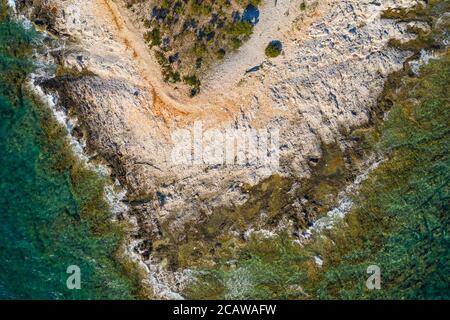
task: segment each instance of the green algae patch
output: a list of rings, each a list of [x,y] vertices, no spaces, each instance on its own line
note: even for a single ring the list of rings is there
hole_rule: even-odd
[[[95,76],[95,73],[85,68],[80,70],[74,67],[68,67],[63,64],[65,63],[61,63],[57,65],[55,73],[56,77],[71,77],[75,78],[87,76]]]
[[[302,251],[298,245],[292,243],[287,233],[274,238],[268,239],[253,237],[233,261],[224,261],[216,268],[210,272],[197,274],[197,280],[185,292],[186,296],[192,299],[298,299],[307,297],[306,293],[299,284],[304,282],[307,270],[314,267],[309,255]]]

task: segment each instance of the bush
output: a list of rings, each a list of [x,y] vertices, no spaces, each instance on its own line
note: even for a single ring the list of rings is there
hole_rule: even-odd
[[[266,56],[270,58],[272,58],[276,57],[280,55],[282,51],[282,45],[280,41],[275,40],[271,42],[270,42],[268,46],[266,47],[265,52]]]
[[[252,32],[252,27],[251,23],[244,21],[239,21],[241,22],[237,22],[230,25],[229,28],[228,33],[229,31],[230,35],[237,37],[242,36],[250,36]]]
[[[148,43],[149,41],[150,46],[160,46],[162,41],[161,38],[160,31],[158,28],[154,28],[153,30],[146,33],[145,35],[145,39]]]
[[[236,50],[237,49],[242,45],[242,41],[240,39],[236,38],[232,38],[231,40],[231,44],[232,48]]]

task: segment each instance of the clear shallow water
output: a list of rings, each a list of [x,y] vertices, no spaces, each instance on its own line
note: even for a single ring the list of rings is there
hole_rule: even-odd
[[[39,41],[39,35],[32,30],[24,28],[22,24],[0,16],[0,231],[0,299],[133,299],[138,292],[137,280],[117,258],[123,235],[122,229],[110,222],[111,214],[104,196],[105,181],[94,172],[87,169],[73,153],[66,138],[66,132],[53,117],[49,108],[27,89],[25,83],[34,67],[30,59],[33,49]],[[66,271],[69,265],[78,265],[81,270],[81,290],[69,290],[66,285],[68,275]]]

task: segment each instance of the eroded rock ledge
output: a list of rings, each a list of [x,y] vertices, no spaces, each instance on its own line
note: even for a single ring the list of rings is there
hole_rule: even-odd
[[[159,69],[146,47],[138,28],[124,10],[122,1],[102,0],[53,0],[23,1],[18,4],[36,22],[58,36],[63,47],[52,53],[69,72],[43,82],[48,91],[58,93],[61,104],[76,114],[81,122],[80,132],[87,140],[89,149],[97,153],[110,164],[122,185],[127,188],[130,213],[126,218],[137,221],[137,230],[131,237],[134,250],[142,261],[148,265],[163,297],[180,288],[180,271],[200,263],[210,263],[219,238],[230,237],[242,238],[247,228],[276,230],[286,226],[294,236],[325,207],[333,205],[333,194],[350,178],[364,156],[351,133],[355,129],[367,125],[376,111],[377,99],[389,74],[401,68],[410,54],[387,46],[390,39],[410,40],[413,35],[407,32],[407,24],[379,18],[383,10],[392,7],[409,7],[421,1],[411,0],[391,0],[375,2],[371,0],[307,1],[311,10],[298,19],[292,19],[290,26],[277,35],[284,43],[284,54],[273,60],[254,61],[262,67],[256,72],[234,74],[232,81],[221,78],[225,71],[228,76],[241,57],[239,53],[211,71],[205,92],[192,99],[180,96],[172,87],[162,82]],[[240,166],[180,166],[173,163],[171,156],[173,145],[171,133],[180,128],[191,129],[196,121],[202,121],[203,127],[224,130],[228,128],[274,128],[279,130],[280,167],[274,170],[251,164]]]

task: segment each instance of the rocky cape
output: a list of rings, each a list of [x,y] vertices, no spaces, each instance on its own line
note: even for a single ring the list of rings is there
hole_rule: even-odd
[[[354,131],[369,125],[383,111],[378,109],[377,100],[389,75],[400,69],[411,54],[389,46],[390,39],[409,40],[415,36],[407,31],[411,24],[381,18],[382,12],[389,8],[410,7],[421,2],[413,0],[306,0],[306,10],[297,10],[303,1],[279,1],[275,7],[272,1],[264,1],[259,29],[268,15],[276,14],[276,23],[289,22],[265,35],[257,42],[258,32],[240,50],[212,69],[205,77],[205,89],[193,99],[182,95],[183,91],[163,82],[159,67],[143,39],[141,22],[118,0],[17,0],[18,9],[33,22],[53,36],[55,45],[47,54],[58,66],[56,76],[40,81],[46,91],[58,97],[59,105],[78,120],[77,137],[86,141],[88,152],[109,165],[114,175],[127,191],[127,200],[130,210],[119,215],[136,225],[129,239],[130,253],[146,267],[156,296],[162,298],[177,298],[192,266],[213,263],[214,253],[223,237],[245,240],[249,229],[271,232],[287,229],[294,238],[325,210],[335,206],[337,192],[354,177],[364,164],[366,155],[359,145]],[[279,166],[275,169],[251,163],[233,166],[202,164],[180,166],[172,160],[173,141],[172,134],[179,129],[192,130],[197,121],[202,121],[203,129],[216,129],[224,133],[228,129],[275,129],[279,131]],[[261,44],[272,37],[283,41],[283,54],[274,59],[267,59],[260,51]],[[417,21],[414,27],[427,28]],[[255,72],[244,72],[257,65]]]

